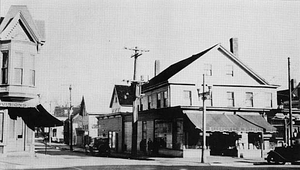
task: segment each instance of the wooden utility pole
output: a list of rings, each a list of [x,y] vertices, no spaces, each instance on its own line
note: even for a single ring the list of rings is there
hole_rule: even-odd
[[[73,135],[73,131],[72,122],[73,124],[72,117],[72,112],[71,114],[72,106],[72,102],[71,104],[72,99],[71,95],[72,87],[70,84],[69,88],[70,94],[70,98],[69,113],[69,141],[70,151],[74,150],[73,149],[73,141],[72,139]]]
[[[289,132],[290,132],[289,135],[289,146],[293,145],[292,144],[293,130],[292,110],[292,98],[291,89],[292,91],[291,86],[290,70],[290,59],[288,56],[288,80],[289,96],[289,124],[290,122],[289,126],[290,124],[289,129],[290,129]]]
[[[149,52],[149,50],[144,50],[138,49],[138,47],[133,48],[129,48],[125,47],[125,49],[134,51],[134,54],[130,57],[134,58],[134,65],[133,80],[131,83],[132,92],[133,98],[133,106],[132,123],[132,137],[131,154],[132,156],[136,156],[137,152],[137,136],[138,118],[138,109],[137,107],[138,99],[136,95],[136,90],[138,82],[137,82],[136,78],[137,62],[137,58],[142,55],[142,52]]]
[[[202,153],[201,158],[201,163],[205,163],[206,159],[205,161],[205,155],[206,139],[206,107],[205,102],[206,98],[205,93],[205,74],[203,74],[203,94],[202,98],[203,102],[203,110],[202,123],[203,135],[202,150],[201,155]]]

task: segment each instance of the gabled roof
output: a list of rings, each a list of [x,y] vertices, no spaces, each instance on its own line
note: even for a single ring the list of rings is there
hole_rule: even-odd
[[[117,95],[119,103],[122,106],[132,106],[133,102],[133,100],[132,91],[130,86],[122,85],[115,85],[111,99],[110,106],[111,109],[113,103],[115,94]]]
[[[197,54],[185,59],[178,62],[170,66],[166,69],[150,80],[149,83],[143,85],[142,87],[143,89],[146,88],[150,87],[154,85],[162,83],[166,81],[173,76],[189,65],[202,56],[216,46],[216,45],[213,46]]]
[[[230,52],[221,45],[219,45],[219,50],[227,55],[227,57],[228,57],[239,66],[253,78],[259,83],[263,85],[274,86],[274,87],[278,87],[278,85],[272,85],[270,84],[264,79],[256,73],[245,64],[237,57],[232,53]]]
[[[198,59],[202,56],[209,52],[211,50],[215,48],[219,48],[217,49],[224,54],[246,72],[259,83],[263,85],[272,86],[276,87],[276,85],[271,85],[247,66],[243,63],[232,53],[227,50],[222,46],[219,44],[217,44],[201,52],[190,57],[180,61],[170,66],[149,81],[149,83],[143,85],[142,88],[143,90],[161,84],[168,82],[168,80],[179,72]]]
[[[37,43],[42,44],[45,42],[44,31],[39,29],[44,29],[44,24],[39,21],[38,22],[38,26],[37,26],[30,13],[26,5],[12,5],[9,10],[5,17],[1,23],[0,28],[0,34],[9,33],[9,30],[6,29],[12,29],[16,23],[17,22],[21,21],[23,25],[26,30],[28,34],[34,38]],[[5,36],[7,35],[2,35],[2,37]]]

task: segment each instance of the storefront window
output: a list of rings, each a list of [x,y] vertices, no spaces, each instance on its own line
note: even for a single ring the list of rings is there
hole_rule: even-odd
[[[155,123],[155,138],[156,142],[158,142],[160,148],[173,148],[172,137],[172,123],[173,122],[169,121],[156,120]]]
[[[174,149],[182,149],[183,147],[183,141],[184,137],[183,134],[183,119],[177,119],[176,124],[176,138],[175,145]]]

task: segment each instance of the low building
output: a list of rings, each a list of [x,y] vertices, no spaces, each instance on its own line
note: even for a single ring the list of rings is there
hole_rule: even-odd
[[[132,96],[132,90],[130,86],[124,85],[115,85],[113,89],[113,91],[110,104],[110,108],[112,109],[112,113],[108,114],[104,114],[100,115],[97,117],[98,121],[98,136],[104,136],[109,137],[109,143],[112,150],[116,152],[123,152],[127,151],[129,146],[128,147],[124,142],[131,139],[126,139],[131,137],[131,135],[124,135],[132,132],[126,132],[123,130],[127,129],[131,129],[129,128],[125,128],[125,124],[124,123],[131,120],[132,108],[133,99]]]

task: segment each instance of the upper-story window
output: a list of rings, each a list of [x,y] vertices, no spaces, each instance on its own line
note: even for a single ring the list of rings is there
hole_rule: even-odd
[[[164,91],[163,94],[163,107],[168,107],[167,101],[168,97],[168,95],[167,91]]]
[[[235,75],[234,74],[234,72],[233,65],[226,65],[226,75],[231,76]]]
[[[9,59],[9,55],[8,51],[1,51],[2,53],[2,65],[1,72],[2,80],[2,84],[8,84],[8,67]]]
[[[266,102],[265,100],[266,103],[266,107],[273,107],[272,93],[270,92],[266,92],[265,94],[265,98]]]
[[[157,108],[161,108],[161,93],[157,93]]]
[[[152,98],[150,94],[148,97],[148,110],[152,109],[151,108]]]
[[[184,99],[189,106],[192,106],[192,92],[189,90],[185,90],[184,89],[183,94]]]
[[[246,96],[245,105],[247,107],[253,107],[253,92],[246,92]]]
[[[34,55],[30,55],[29,59],[28,63],[29,61],[29,78],[28,76],[29,80],[29,85],[34,86],[35,86],[35,57]]]
[[[232,107],[234,107],[234,92],[227,92],[227,99],[228,103],[227,106]]]
[[[204,64],[204,72],[206,76],[212,76],[212,64]]]
[[[114,103],[118,103],[118,97],[116,95],[114,98]]]
[[[18,85],[24,84],[23,83],[23,53],[18,53],[20,52],[16,53],[15,54],[14,61],[15,59],[14,68],[14,83]]]

